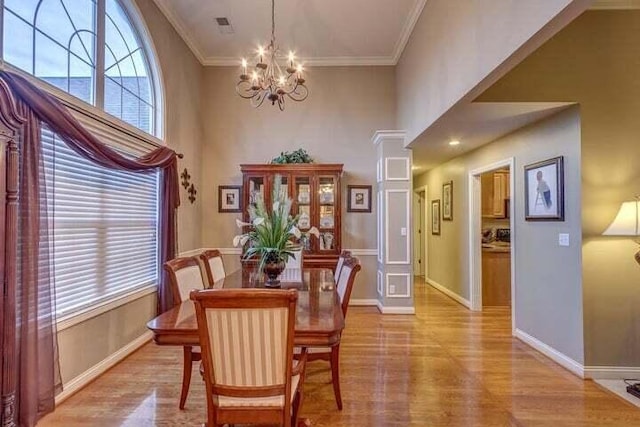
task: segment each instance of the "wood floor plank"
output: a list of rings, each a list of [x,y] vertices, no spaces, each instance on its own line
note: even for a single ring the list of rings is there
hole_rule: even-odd
[[[492,308],[479,313],[471,312],[418,280],[416,284],[416,316],[382,315],[374,308],[351,306],[341,346],[341,373],[344,408],[341,412],[336,409],[327,363],[319,362],[309,363],[303,413],[316,427],[363,426],[443,426],[554,426],[640,426],[640,410],[617,396],[604,390],[591,381],[583,381],[539,353],[512,337],[509,309]],[[91,427],[133,426],[197,426],[204,422],[206,414],[203,384],[195,370],[185,411],[178,410],[181,379],[182,349],[148,344],[58,407],[56,411],[41,421],[38,426]]]

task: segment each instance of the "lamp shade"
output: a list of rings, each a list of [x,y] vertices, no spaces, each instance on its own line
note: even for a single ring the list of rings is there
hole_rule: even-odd
[[[640,235],[640,216],[639,218],[640,201],[629,201],[627,202],[623,202],[614,220],[604,232],[603,235],[616,236],[636,236]]]

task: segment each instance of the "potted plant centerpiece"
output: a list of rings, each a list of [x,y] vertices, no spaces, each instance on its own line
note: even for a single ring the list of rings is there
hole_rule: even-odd
[[[303,234],[298,227],[298,216],[291,216],[292,200],[286,196],[280,175],[275,175],[272,192],[272,206],[268,209],[263,198],[258,195],[256,203],[249,206],[248,210],[250,222],[246,223],[236,219],[237,226],[242,229],[249,228],[245,233],[235,236],[233,242],[234,246],[243,246],[248,245],[243,255],[243,259],[259,258],[258,271],[263,271],[267,278],[264,284],[268,287],[279,287],[279,277],[285,267],[288,260],[301,250],[299,240]],[[320,236],[317,228],[313,227],[308,233]]]

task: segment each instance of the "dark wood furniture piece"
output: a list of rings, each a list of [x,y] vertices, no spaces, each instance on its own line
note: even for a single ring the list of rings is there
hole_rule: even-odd
[[[216,249],[210,249],[202,252],[199,257],[204,267],[207,279],[208,285],[207,287],[212,287],[216,280],[223,279],[226,275],[222,254]]]
[[[0,241],[0,276],[3,286],[3,290],[0,294],[0,363],[2,370],[0,377],[0,426],[16,426],[15,421],[17,417],[17,409],[15,392],[18,372],[15,366],[17,359],[16,350],[16,309],[15,305],[17,282],[18,214],[18,178],[19,170],[18,131],[25,119],[20,116],[14,99],[9,89],[4,81],[0,80],[0,228],[3,237]]]
[[[259,194],[263,196],[267,206],[271,206],[271,196],[275,175],[281,175],[283,185],[293,202],[292,215],[301,214],[300,231],[305,232],[314,226],[320,231],[321,237],[310,236],[304,247],[304,267],[335,268],[341,249],[341,219],[342,207],[341,203],[342,193],[341,178],[343,170],[343,164],[291,164],[285,165],[245,164],[240,166],[243,176],[243,191],[244,221],[248,223],[249,217],[247,206],[254,205]],[[250,264],[255,262],[250,260],[242,262]]]
[[[282,289],[296,289],[298,293],[294,342],[296,346],[304,347],[323,346],[331,346],[339,342],[341,333],[344,327],[344,319],[342,309],[342,303],[338,295],[331,270],[316,268],[307,268],[302,271],[300,281],[292,282],[281,281]],[[195,346],[200,344],[193,302],[188,300],[153,319],[147,323],[147,327],[153,332],[153,340],[157,345]],[[239,270],[228,275],[222,280],[216,282],[215,287],[229,289],[263,287],[264,283],[262,276],[249,269],[248,275],[251,279],[243,281],[243,272]]]
[[[292,289],[281,291],[261,289],[209,289],[198,291],[192,291],[190,299],[194,301],[203,359],[202,369],[206,390],[208,426],[220,426],[224,424],[267,423],[276,423],[285,427],[297,426],[299,409],[302,402],[306,354],[293,366],[294,332],[298,294]],[[263,354],[271,355],[267,361],[263,360]],[[250,324],[254,333],[249,333]],[[264,321],[271,318],[272,322]]]
[[[308,349],[308,361],[320,360],[329,361],[331,368],[332,382],[337,406],[340,411],[343,407],[340,388],[339,361],[340,339],[334,344],[327,347],[312,347]],[[357,274],[362,269],[358,259],[350,256],[344,259],[342,267],[342,272],[336,286],[339,297],[341,301],[341,310],[345,319],[347,313],[350,297]]]
[[[192,289],[203,289],[206,287],[202,275],[198,258],[194,257],[183,257],[181,258],[176,258],[165,263],[164,268],[168,273],[174,301],[180,302],[187,301],[189,293]],[[191,381],[193,362],[197,362],[201,360],[201,352],[199,346],[185,345],[183,348],[183,372],[182,385],[179,408],[184,409]]]

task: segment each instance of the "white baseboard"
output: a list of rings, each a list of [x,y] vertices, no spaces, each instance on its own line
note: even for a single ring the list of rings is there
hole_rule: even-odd
[[[516,329],[514,335],[514,336],[551,359],[552,360],[571,372],[581,378],[585,378],[585,369],[583,365],[557,350],[534,337],[521,330]]]
[[[426,283],[427,283],[434,288],[465,307],[470,308],[471,306],[470,302],[466,299],[440,284],[429,278],[425,278]]]
[[[349,303],[350,306],[377,306],[379,300],[375,299],[351,299]]]
[[[585,366],[584,369],[585,378],[588,378],[596,380],[601,379],[623,379],[640,378],[640,367],[628,367],[606,366]]]
[[[375,299],[376,305],[379,311],[383,314],[407,314],[411,315],[415,314],[415,307],[404,307],[390,306],[392,307],[383,306],[381,302]]]
[[[69,381],[67,384],[63,384],[63,391],[55,397],[55,404],[58,405],[80,390],[119,362],[144,345],[152,339],[153,335],[151,331],[147,331],[142,335],[126,345],[86,371]]]

